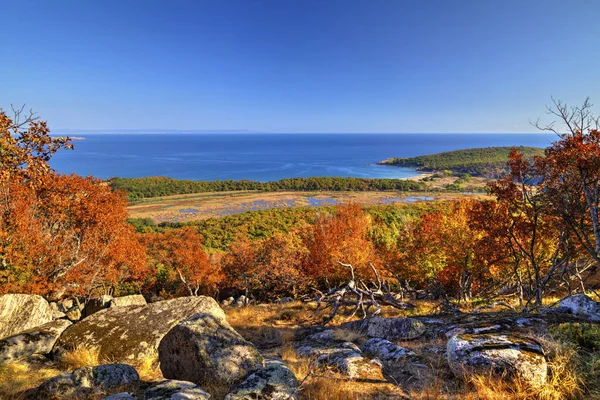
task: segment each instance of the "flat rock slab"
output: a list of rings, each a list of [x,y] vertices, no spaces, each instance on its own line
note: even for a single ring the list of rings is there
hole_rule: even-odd
[[[52,321],[53,317],[53,311],[48,302],[42,297],[37,295],[21,294],[5,294],[0,297],[0,339],[16,334],[46,323]]]
[[[209,383],[227,384],[240,381],[250,373],[263,367],[263,358],[253,344],[247,341],[233,329],[225,319],[216,317],[208,313],[200,313],[177,324],[164,336],[158,348],[160,367],[165,378],[189,381],[202,385]]]
[[[411,340],[422,336],[426,330],[426,326],[421,321],[411,318],[387,318],[373,317],[360,320],[348,322],[341,325],[340,328],[354,331],[358,333],[372,338],[377,337],[392,341],[405,340]]]
[[[547,365],[541,345],[532,339],[515,335],[487,334],[474,335],[468,334],[459,334],[452,337],[447,343],[447,356],[450,368],[455,376],[462,378],[471,375],[487,375],[491,373],[508,380],[519,378],[525,383],[535,386],[540,386],[545,383],[547,375]]]
[[[106,391],[122,385],[135,383],[139,381],[139,377],[135,369],[129,365],[121,364],[106,364],[93,367],[84,367],[76,369],[70,373],[64,373],[54,377],[46,381],[30,394],[29,398],[42,399],[74,399],[83,398],[92,394],[99,395]]]
[[[578,294],[573,296],[567,297],[561,300],[558,305],[558,309],[590,320],[591,321],[600,321],[600,303],[596,302],[586,295],[582,294]]]
[[[166,380],[147,389],[144,394],[144,400],[208,400],[211,396],[199,386],[191,382],[176,380]]]
[[[29,357],[36,354],[44,355],[50,353],[55,343],[59,337],[72,323],[67,320],[55,320],[39,326],[0,340],[0,363],[17,360]]]
[[[56,343],[55,350],[72,349],[80,345],[99,347],[99,357],[120,362],[125,362],[155,355],[160,342],[165,335],[178,323],[198,313],[208,313],[220,320],[225,320],[225,314],[213,298],[200,296],[198,297],[186,297],[153,303],[143,306],[114,307],[102,310],[86,318],[67,329]]]
[[[321,368],[330,368],[341,374],[351,378],[366,377],[381,373],[381,365],[372,363],[363,356],[361,350],[356,344],[349,342],[334,342],[327,344],[316,342],[305,342],[296,345],[295,351],[298,356],[312,359],[315,366]]]
[[[237,387],[229,394],[225,398],[225,400],[294,400],[296,399],[295,393],[298,388],[299,384],[295,376],[289,368],[280,360],[274,359],[266,360],[265,367],[253,373],[249,376]]]

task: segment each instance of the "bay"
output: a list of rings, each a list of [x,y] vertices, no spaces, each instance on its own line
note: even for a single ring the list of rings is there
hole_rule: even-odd
[[[74,135],[84,139],[74,141],[75,150],[58,152],[51,161],[51,166],[61,173],[75,173],[85,176],[91,175],[104,179],[117,176],[126,177],[167,176],[178,179],[207,180],[242,180],[271,181],[286,178],[322,176],[377,178],[405,178],[418,175],[414,169],[376,165],[377,162],[392,157],[409,157],[475,147],[504,146],[525,146],[546,147],[557,138],[552,134],[316,134],[255,134],[251,133],[235,134],[88,134]]]

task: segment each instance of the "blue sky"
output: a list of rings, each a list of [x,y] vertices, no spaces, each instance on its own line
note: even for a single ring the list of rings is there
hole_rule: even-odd
[[[27,103],[56,129],[240,129],[275,132],[533,132],[528,120],[543,116],[551,95],[576,105],[589,95],[600,106],[600,26],[597,22],[600,11],[600,1],[510,0],[413,0],[264,0],[164,1],[148,0],[20,1],[0,0],[3,18],[0,28],[4,58],[0,64],[0,106]]]

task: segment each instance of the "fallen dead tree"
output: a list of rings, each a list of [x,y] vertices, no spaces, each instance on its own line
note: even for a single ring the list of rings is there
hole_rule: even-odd
[[[360,311],[362,319],[378,315],[381,311],[381,306],[385,305],[400,309],[413,309],[415,306],[409,303],[398,301],[393,294],[386,283],[382,281],[375,267],[370,262],[369,265],[376,280],[367,284],[361,280],[356,280],[352,264],[345,264],[340,262],[339,264],[350,269],[350,281],[341,287],[331,289],[327,294],[317,290],[318,294],[312,301],[317,301],[317,307],[315,312],[329,308],[332,309],[328,317],[323,321],[323,325],[329,323],[338,313],[341,307],[352,307],[352,310],[348,317],[349,320]],[[373,307],[374,311],[370,312]]]

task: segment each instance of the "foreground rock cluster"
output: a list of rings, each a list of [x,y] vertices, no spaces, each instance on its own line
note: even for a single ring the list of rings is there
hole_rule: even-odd
[[[296,398],[300,390],[297,378],[280,358],[262,355],[260,351],[232,328],[219,304],[210,297],[186,297],[147,304],[141,296],[128,296],[124,298],[100,298],[83,306],[75,302],[64,302],[54,307],[40,296],[11,294],[0,297],[0,363],[28,359],[38,355],[53,357],[82,345],[98,348],[101,359],[109,359],[113,363],[76,369],[50,379],[27,393],[25,397],[36,399],[54,398],[59,399],[100,398],[107,393],[113,393],[105,399],[207,399],[211,397],[206,388],[218,386],[230,388],[225,400],[284,400]],[[447,335],[445,348],[433,350],[445,353],[449,368],[458,379],[491,374],[506,380],[517,379],[534,387],[542,386],[547,380],[548,368],[543,347],[533,338],[513,331],[515,327],[535,323],[533,319],[524,318],[491,324],[478,323],[476,318],[466,319],[460,324],[443,324],[434,318],[373,318],[345,323],[336,328],[308,328],[294,338],[293,347],[297,356],[311,359],[312,369],[334,371],[351,379],[367,379],[381,376],[404,388],[423,385],[431,375],[431,367],[415,353],[400,343],[416,340],[425,335]],[[557,307],[549,312],[567,314],[590,321],[600,321],[600,305],[585,295],[576,295],[562,300]],[[140,377],[132,364],[147,357],[157,356],[165,380],[144,386],[143,394],[139,393]],[[73,323],[66,313],[78,309],[85,317]]]

